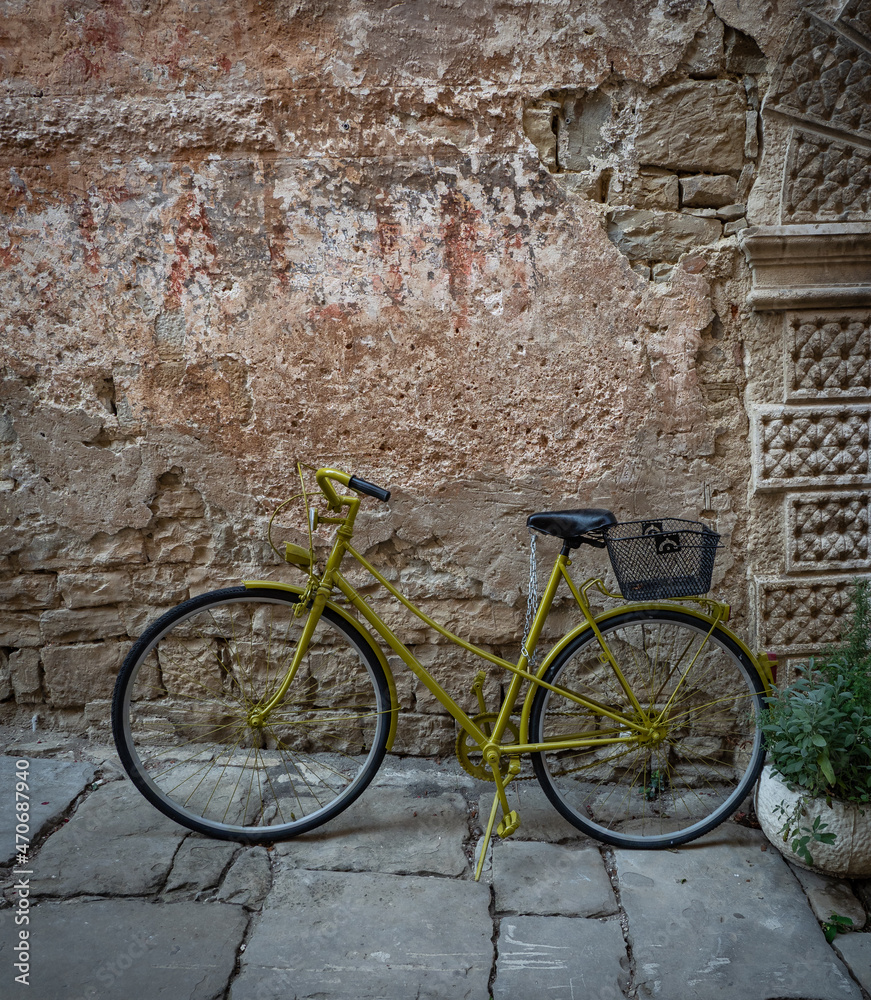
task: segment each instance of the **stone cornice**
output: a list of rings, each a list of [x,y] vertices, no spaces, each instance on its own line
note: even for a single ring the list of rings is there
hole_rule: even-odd
[[[841,308],[871,304],[871,222],[750,227],[740,233],[740,242],[752,272],[753,286],[747,301],[755,310],[780,310],[810,308]]]

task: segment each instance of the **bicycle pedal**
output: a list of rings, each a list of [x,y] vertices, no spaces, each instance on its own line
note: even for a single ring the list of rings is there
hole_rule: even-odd
[[[504,817],[497,828],[497,834],[502,840],[512,835],[520,827],[520,819],[516,810],[510,810]]]

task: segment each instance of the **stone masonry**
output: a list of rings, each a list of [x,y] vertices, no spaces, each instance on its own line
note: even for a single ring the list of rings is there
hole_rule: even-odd
[[[705,520],[723,535],[713,590],[733,603],[735,625],[751,642],[797,656],[836,636],[851,578],[869,571],[869,328],[871,0],[663,0],[473,4],[292,2],[53,4],[4,3],[0,116],[0,356],[0,721],[105,731],[114,677],[131,642],[157,614],[191,595],[248,578],[298,579],[267,547],[265,523],[278,501],[296,492],[295,462],[338,465],[395,491],[389,509],[367,502],[357,543],[436,618],[501,655],[517,655],[526,593],[526,515],[538,509],[603,505],[625,520],[656,514]],[[476,666],[402,616],[391,617],[401,635],[454,690],[470,683]],[[399,691],[425,754],[447,750],[454,732],[434,701],[404,676]],[[575,621],[566,603],[553,621],[554,634]],[[611,573],[601,555],[591,554],[590,573]]]

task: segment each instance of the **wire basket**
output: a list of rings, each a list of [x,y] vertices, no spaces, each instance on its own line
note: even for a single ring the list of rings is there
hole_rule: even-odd
[[[605,529],[605,538],[610,559],[622,597],[632,600],[658,600],[701,595],[706,593],[710,588],[716,550],[721,536],[702,523],[672,518],[658,518],[611,525]]]

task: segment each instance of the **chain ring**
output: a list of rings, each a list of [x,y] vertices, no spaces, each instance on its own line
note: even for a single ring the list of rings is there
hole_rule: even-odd
[[[456,755],[463,769],[472,776],[483,781],[494,781],[494,775],[489,766],[483,762],[481,749],[472,736],[464,730],[461,730],[456,741]],[[489,734],[498,717],[498,712],[485,712],[472,717],[472,721]],[[515,742],[519,742],[519,728],[513,721],[508,720],[503,738],[509,734],[513,736]],[[499,762],[499,770],[503,779],[507,777],[511,758],[503,753]]]

